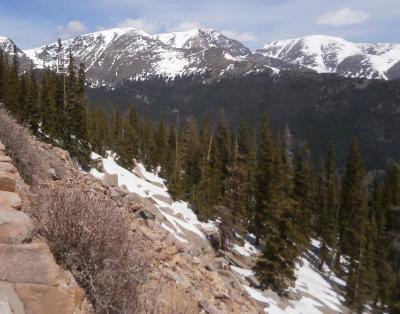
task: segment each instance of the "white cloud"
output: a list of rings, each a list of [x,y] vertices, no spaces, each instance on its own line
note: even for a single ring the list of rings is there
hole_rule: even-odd
[[[87,30],[84,24],[80,21],[76,20],[72,20],[66,25],[61,25],[57,26],[57,30],[59,34],[59,36],[63,39],[70,38],[83,33]]]
[[[188,30],[202,28],[202,26],[199,22],[193,21],[186,21],[179,23],[180,24],[166,26],[166,30],[169,32],[175,32],[186,31]]]
[[[362,11],[349,9],[350,8],[345,8],[335,11],[330,11],[322,15],[317,18],[316,23],[320,25],[328,25],[337,27],[356,24],[362,24],[370,18],[370,14]]]
[[[240,32],[232,30],[222,30],[221,33],[230,38],[232,38],[239,41],[250,42],[255,41],[257,40],[255,36],[252,33],[248,32]]]
[[[128,18],[122,22],[121,22],[117,25],[120,27],[132,27],[138,30],[141,30],[146,32],[150,34],[154,34],[160,30],[160,24],[157,20],[147,17],[142,17],[136,19]]]

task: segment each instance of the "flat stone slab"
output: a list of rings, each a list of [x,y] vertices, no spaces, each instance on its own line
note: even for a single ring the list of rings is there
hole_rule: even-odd
[[[55,285],[60,272],[59,267],[55,262],[53,257],[47,245],[42,243],[35,243],[31,244],[24,244],[14,245],[0,244],[0,280],[5,281],[19,283],[46,284],[51,285]]]
[[[30,239],[34,228],[31,219],[23,212],[12,209],[0,209],[0,244],[18,244]]]
[[[0,162],[12,162],[12,159],[8,156],[0,156]]]
[[[0,281],[0,303],[1,304],[1,300],[3,300],[4,308],[8,307],[11,311],[10,313],[15,314],[25,314],[24,307],[23,303],[21,301],[17,295],[14,288],[14,284],[12,283],[4,282]],[[0,313],[4,313],[0,304],[0,309]]]
[[[0,171],[0,191],[4,191],[15,192],[16,190],[16,174],[6,171]]]
[[[13,208],[18,210],[21,209],[22,203],[20,196],[18,194],[14,192],[4,191],[0,191],[0,211],[3,209],[9,209]]]
[[[75,309],[77,305],[76,302],[81,300],[75,300],[74,293],[69,293],[68,289],[63,289],[59,287],[35,284],[16,284],[15,289],[24,306],[25,312],[27,314],[70,314],[75,313]]]
[[[16,170],[15,166],[8,162],[0,162],[0,171],[7,171],[13,173],[17,173],[17,168]]]

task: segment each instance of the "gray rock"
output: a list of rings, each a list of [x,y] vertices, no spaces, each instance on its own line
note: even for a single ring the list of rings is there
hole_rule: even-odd
[[[224,270],[228,269],[229,265],[228,261],[224,258],[216,258],[215,260],[209,263],[205,266],[206,269],[210,271]]]
[[[104,178],[102,179],[102,183],[107,186],[117,187],[118,185],[118,176],[115,174],[105,174]]]
[[[260,288],[261,286],[261,284],[258,279],[254,276],[250,276],[246,278],[247,280],[250,284],[252,286],[256,288]]]
[[[140,217],[146,220],[155,220],[156,216],[154,214],[147,210],[141,210],[139,213]]]
[[[222,314],[222,312],[217,309],[215,305],[211,304],[209,301],[205,300],[200,300],[199,303],[199,305],[206,313],[211,314]]]
[[[189,252],[189,253],[191,256],[199,258],[200,257],[202,253],[200,249],[196,248],[191,248]]]
[[[229,295],[225,292],[218,292],[220,293],[216,293],[214,297],[217,299],[223,300],[226,299],[230,299]]]
[[[53,180],[57,180],[61,178],[57,175],[57,174],[56,170],[53,168],[49,168],[47,172],[49,177]]]
[[[156,194],[151,196],[156,199],[166,203],[170,205],[173,203],[173,200],[169,197],[162,195]]]

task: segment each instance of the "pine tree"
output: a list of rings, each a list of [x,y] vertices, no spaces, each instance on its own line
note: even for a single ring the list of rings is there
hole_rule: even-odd
[[[5,54],[1,48],[0,49],[0,102],[4,102],[6,84],[7,70],[7,64]]]
[[[368,219],[367,192],[367,187],[366,176],[356,141],[353,141],[349,153],[343,185],[340,216],[341,226],[340,248],[342,253],[346,254],[349,258],[348,275],[346,289],[346,300],[350,307],[357,311],[361,311],[365,303],[375,297],[372,287],[376,284],[376,277],[375,270],[373,266],[374,256],[374,244],[371,236],[372,230],[372,225]]]
[[[320,263],[319,267],[321,271],[323,266],[328,259],[334,257],[330,254],[329,247],[334,252],[336,251],[338,231],[338,219],[340,200],[340,189],[336,163],[336,157],[334,149],[332,145],[329,146],[328,157],[323,170],[320,181],[320,192],[319,190],[320,201],[318,205],[317,218],[317,233],[320,238],[320,242],[321,244],[319,250]]]
[[[223,109],[221,108],[218,122],[216,135],[215,140],[214,151],[215,157],[214,162],[216,173],[216,179],[218,180],[218,184],[220,188],[220,192],[219,199],[224,193],[224,179],[228,176],[229,172],[229,167],[231,166],[232,156],[231,147],[232,147],[230,131],[228,122],[225,116]]]
[[[372,185],[372,190],[369,197],[370,219],[374,229],[375,263],[375,268],[377,279],[377,290],[376,297],[374,301],[374,306],[377,311],[383,311],[385,306],[387,306],[389,302],[389,296],[390,282],[392,282],[391,269],[388,259],[388,252],[389,240],[387,230],[387,209],[383,202],[383,195],[382,187],[379,181],[378,174],[375,172]]]
[[[19,65],[18,54],[16,46],[14,45],[13,61],[10,68],[9,67],[8,75],[6,75],[6,83],[4,97],[5,104],[7,108],[10,112],[14,114],[19,111],[18,105],[19,85]]]
[[[311,159],[309,150],[307,146],[303,145],[296,157],[296,162],[294,176],[293,198],[297,201],[299,207],[297,211],[297,221],[299,228],[298,241],[298,245],[305,248],[309,246],[310,242],[311,220],[314,208],[315,200],[315,181],[314,174],[311,163]]]
[[[295,277],[294,273],[295,263],[300,252],[297,244],[299,236],[299,228],[296,222],[296,213],[298,206],[297,202],[291,197],[292,193],[291,187],[288,183],[290,168],[285,149],[280,144],[275,149],[275,158],[273,158],[273,182],[270,193],[272,197],[265,204],[263,219],[263,253],[257,263],[255,268],[257,276],[265,287],[269,287],[276,291],[280,294],[284,294],[288,286],[294,283]]]
[[[15,112],[16,115],[19,122],[20,123],[24,124],[28,122],[29,120],[29,103],[28,105],[29,99],[28,101],[29,93],[29,79],[26,74],[20,76],[20,83],[18,99],[18,112]]]
[[[256,199],[254,214],[252,218],[251,232],[253,230],[258,242],[263,233],[265,217],[267,208],[269,207],[273,196],[274,186],[274,165],[275,157],[274,142],[269,124],[268,116],[264,115],[261,126],[257,156],[256,183],[255,201]]]
[[[182,136],[181,149],[182,174],[182,185],[183,189],[182,193],[186,196],[186,199],[193,202],[196,197],[198,185],[200,184],[201,176],[201,153],[200,138],[199,138],[197,121],[192,116],[186,119],[185,126],[183,130]]]
[[[93,147],[93,151],[99,154],[105,156],[106,150],[110,148],[110,143],[112,139],[110,135],[109,119],[106,113],[100,108],[96,107],[89,111],[88,120],[88,133],[89,141]]]
[[[32,129],[33,133],[37,135],[38,133],[40,123],[41,119],[39,104],[39,89],[33,69],[33,63],[31,66],[29,84],[28,109],[27,107],[28,115],[28,119],[31,130]]]
[[[43,76],[40,92],[40,104],[42,119],[42,126],[44,134],[51,136],[55,139],[57,139],[58,132],[57,131],[57,111],[56,106],[55,83],[52,79],[52,74],[49,69],[45,69]]]

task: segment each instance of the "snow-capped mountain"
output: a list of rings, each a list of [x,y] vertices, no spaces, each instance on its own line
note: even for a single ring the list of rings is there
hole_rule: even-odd
[[[251,54],[250,50],[238,41],[231,39],[212,29],[194,29],[189,31],[159,34],[152,36],[175,48],[204,50],[212,47],[225,49],[235,58],[242,58]]]
[[[6,37],[2,36],[0,36],[0,50],[2,50],[7,56],[9,60],[10,61],[11,61],[11,57],[14,53],[14,49],[15,43],[10,39]],[[31,62],[31,60],[27,57],[23,51],[16,46],[21,70],[25,70],[30,66]]]
[[[214,30],[198,29],[190,31],[165,34],[150,35],[142,31],[131,28],[117,28],[83,35],[62,42],[62,49],[60,55],[67,65],[70,51],[78,63],[84,62],[87,70],[86,75],[89,81],[95,85],[114,85],[123,80],[132,80],[155,76],[162,76],[172,78],[177,76],[210,73],[215,76],[238,71],[242,73],[267,67],[259,63],[251,62],[252,52],[239,42],[228,38]],[[37,67],[56,67],[58,55],[58,44],[55,43],[24,51],[33,60]]]
[[[267,44],[262,48],[257,50],[256,53],[266,56],[280,59],[280,60],[312,69],[320,73],[336,73],[348,77],[360,77],[372,79],[391,79],[400,78],[400,44],[396,44],[380,43],[376,44],[354,43],[347,41],[342,38],[319,35],[315,35],[293,39],[275,41]]]
[[[229,38],[214,30],[208,29],[195,29],[187,31],[151,35],[133,28],[116,28],[78,36],[62,42],[62,51],[58,53],[58,44],[55,43],[25,51],[26,55],[33,60],[37,67],[56,67],[58,55],[67,64],[70,51],[78,63],[85,63],[87,71],[85,76],[95,86],[103,85],[114,86],[124,80],[135,80],[158,76],[173,78],[178,76],[205,75],[215,78],[227,75],[240,75],[252,72],[267,71],[278,72],[283,69],[308,69],[323,73],[335,73],[343,76],[373,79],[400,79],[400,44],[372,44],[352,43],[341,38],[319,35],[310,36],[294,39],[275,41],[267,44],[262,48],[252,52],[240,42]]]

